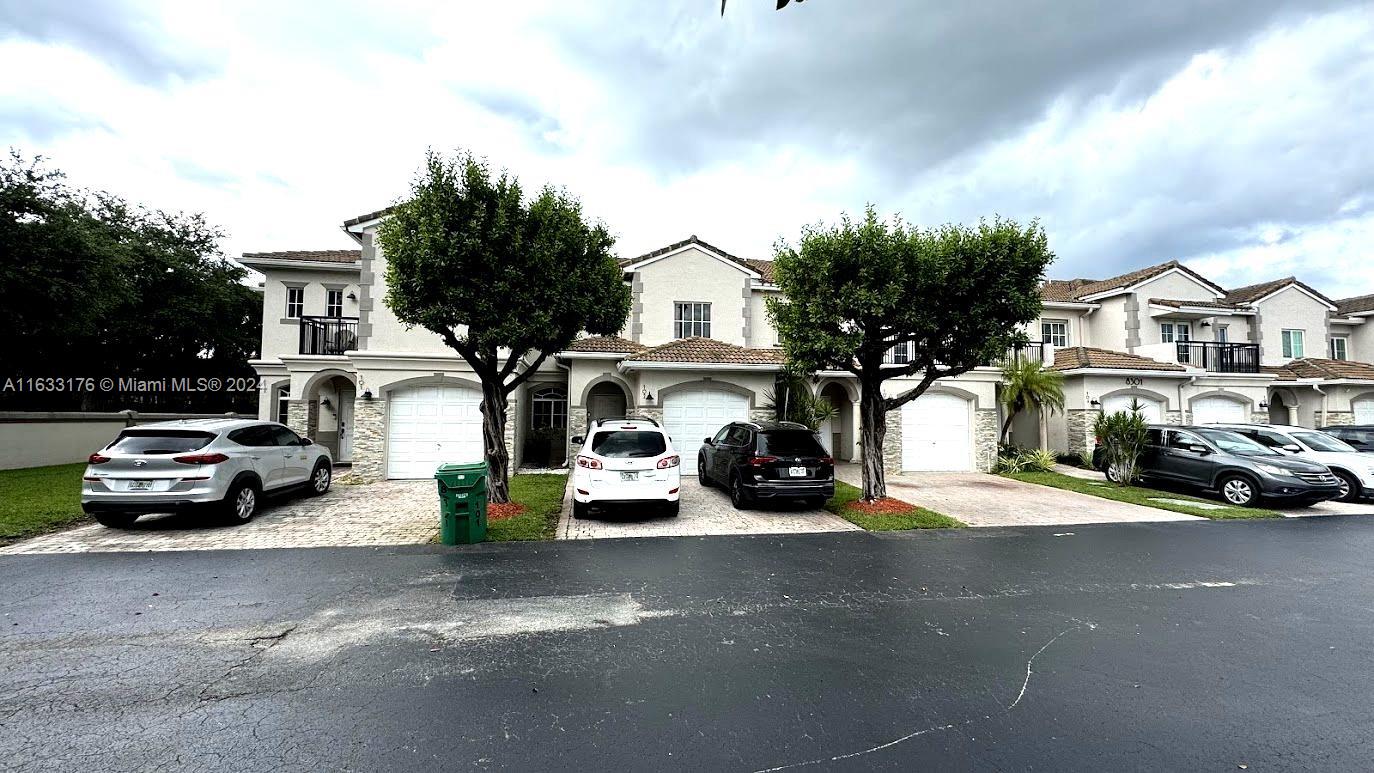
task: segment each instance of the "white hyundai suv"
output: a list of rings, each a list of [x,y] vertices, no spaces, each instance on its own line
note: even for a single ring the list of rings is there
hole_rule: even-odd
[[[1292,426],[1249,424],[1215,425],[1241,434],[1280,452],[1326,465],[1340,479],[1341,487],[1340,500],[1350,502],[1374,496],[1374,458],[1359,451],[1338,438],[1318,430]]]
[[[680,458],[667,434],[654,419],[639,417],[599,418],[593,422],[586,437],[573,437],[573,443],[583,446],[576,457],[573,473],[573,515],[578,518],[587,517],[592,506],[610,504],[642,504],[658,506],[671,517],[679,513],[680,479]]]

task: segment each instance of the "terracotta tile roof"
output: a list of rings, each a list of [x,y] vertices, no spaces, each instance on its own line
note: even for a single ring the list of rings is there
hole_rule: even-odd
[[[623,267],[668,253],[690,244],[694,244],[710,250],[722,256],[746,269],[754,271],[763,276],[764,280],[771,283],[773,279],[772,262],[763,260],[741,258],[731,254],[700,239],[694,234],[685,239],[633,258],[620,259],[619,263]]]
[[[644,351],[647,347],[635,342],[616,336],[593,336],[577,340],[567,347],[566,351],[581,352],[602,352],[631,354]]]
[[[339,263],[360,263],[361,250],[295,250],[293,251],[243,253],[242,257],[246,259],[278,260],[289,261],[305,261]]]
[[[1223,289],[1201,275],[1183,265],[1175,259],[1167,262],[1144,268],[1101,281],[1085,283],[1078,288],[1074,298],[1081,298],[1108,291],[1123,289],[1155,277],[1175,269],[1180,270],[1207,286],[1215,289],[1219,292],[1224,292]]]
[[[1084,368],[1099,368],[1182,372],[1186,369],[1176,364],[1162,362],[1131,354],[1097,348],[1080,346],[1057,349],[1051,370],[1062,371]]]
[[[387,214],[391,211],[392,207],[387,207],[376,211],[360,215],[356,217],[344,221],[343,226],[345,229],[365,222],[377,219]]]
[[[782,349],[745,348],[714,339],[699,337],[691,337],[673,341],[627,357],[625,362],[668,362],[755,365],[783,365],[787,361]]]
[[[1290,285],[1297,286],[1319,298],[1325,302],[1334,306],[1338,305],[1308,285],[1291,276],[1280,279],[1247,286],[1228,291],[1224,299],[1227,303],[1238,304],[1248,304]]]
[[[1047,302],[1062,302],[1066,303],[1079,302],[1075,295],[1082,286],[1096,283],[1097,280],[1082,279],[1062,280],[1049,279],[1045,281],[1041,289],[1042,299]]]
[[[1315,358],[1304,358],[1292,361],[1282,366],[1265,366],[1260,369],[1264,372],[1274,374],[1282,380],[1311,379],[1346,379],[1374,381],[1374,364],[1352,361]]]
[[[1148,303],[1178,308],[1186,306],[1190,307],[1222,309],[1227,310],[1235,310],[1241,308],[1235,304],[1213,301],[1206,301],[1179,299],[1171,299],[1151,298]]]
[[[1374,311],[1374,294],[1370,295],[1360,296],[1340,300],[1335,302],[1338,308],[1338,314],[1345,315],[1362,313]]]

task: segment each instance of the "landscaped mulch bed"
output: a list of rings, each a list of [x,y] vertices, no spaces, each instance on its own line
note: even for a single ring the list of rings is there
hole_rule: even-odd
[[[489,503],[487,507],[487,516],[488,522],[501,520],[518,516],[526,512],[528,508],[525,505],[518,502],[510,502],[508,503]]]

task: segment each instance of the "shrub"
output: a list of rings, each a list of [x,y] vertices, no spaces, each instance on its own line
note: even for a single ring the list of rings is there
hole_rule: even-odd
[[[1107,479],[1125,487],[1139,478],[1138,461],[1144,450],[1147,436],[1147,426],[1139,411],[1133,411],[1099,415],[1095,423],[1094,430],[1098,443],[1104,447],[1105,457],[1103,463]]]

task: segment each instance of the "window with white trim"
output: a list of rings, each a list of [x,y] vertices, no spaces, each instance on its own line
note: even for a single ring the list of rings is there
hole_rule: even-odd
[[[1042,336],[1041,341],[1058,348],[1069,346],[1068,325],[1067,320],[1041,320]]]
[[[1349,360],[1348,349],[1348,336],[1333,336],[1330,340],[1330,355],[1332,360]]]
[[[548,428],[565,428],[567,424],[567,394],[561,387],[545,387],[534,392],[531,401],[531,424],[533,429]]]
[[[1189,323],[1183,322],[1163,322],[1160,326],[1160,334],[1161,342],[1167,343],[1176,342],[1186,342],[1191,340],[1191,328]]]
[[[326,316],[331,317],[341,317],[343,309],[343,289],[328,289],[326,292]]]
[[[1281,333],[1281,338],[1282,356],[1286,358],[1298,359],[1305,357],[1304,348],[1304,337],[1305,331],[1301,330],[1296,330],[1284,329]]]
[[[1229,342],[1229,325],[1220,325],[1216,327],[1215,339],[1217,342],[1224,343]]]
[[[711,304],[707,302],[675,302],[674,325],[674,337],[678,339],[693,337],[711,337]]]
[[[283,424],[287,424],[289,404],[289,385],[285,385],[277,388],[276,393],[276,422]]]
[[[286,317],[291,318],[298,318],[302,316],[303,312],[303,303],[304,287],[287,287],[286,304]]]

